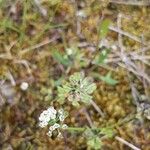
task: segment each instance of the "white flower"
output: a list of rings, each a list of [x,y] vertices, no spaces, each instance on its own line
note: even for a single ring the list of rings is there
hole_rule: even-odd
[[[59,132],[60,128],[65,129],[67,128],[67,125],[65,124],[62,125],[62,123],[58,124],[57,121],[59,122],[62,121],[60,122],[64,121],[65,117],[66,119],[66,114],[64,113],[66,113],[62,108],[57,111],[53,108],[55,107],[50,106],[52,107],[50,107],[46,110],[45,110],[40,114],[39,119],[40,122],[39,125],[42,129],[43,128],[50,124],[51,124],[53,125],[49,127],[49,132],[48,130],[47,134],[50,138],[52,136],[52,132],[57,129],[59,133],[58,132],[58,137],[61,138],[62,136],[60,130]]]
[[[62,123],[65,119],[65,116],[63,114],[59,116],[59,119]]]
[[[40,123],[39,125],[40,127],[44,127],[48,125],[48,123],[51,119],[55,119],[56,117],[57,111],[53,108],[55,107],[49,107],[48,109],[43,111],[40,115],[39,119]]]
[[[66,49],[68,55],[72,55],[73,53],[73,49],[69,48]]]
[[[52,113],[55,114],[58,112],[54,109],[55,108],[51,106],[52,107],[50,107],[46,110]]]
[[[53,108],[55,107],[49,107],[47,110],[49,114],[51,119],[55,119],[56,117],[57,111]]]
[[[63,124],[61,128],[63,129],[67,129],[69,127],[65,124]]]
[[[102,56],[103,54],[105,56],[107,53],[106,49],[105,51],[104,49],[102,52]]]
[[[49,130],[47,133],[47,134],[50,138],[52,135],[52,131]]]
[[[40,115],[39,120],[43,122],[48,122],[50,119],[50,115],[47,111],[46,109],[45,111],[43,111]]]
[[[64,110],[62,108],[58,110],[59,115],[60,114],[64,114]]]
[[[84,10],[79,10],[81,11],[77,11],[76,16],[83,18],[86,18],[87,16],[87,15]]]
[[[48,122],[43,122],[45,121],[41,122],[40,121],[39,125],[42,129],[43,128],[47,126],[48,124]]]
[[[51,131],[54,131],[56,129],[60,127],[61,126],[57,123],[53,124],[55,125],[49,127],[50,132]]]
[[[57,123],[56,123],[52,126],[56,129],[60,127],[61,126]]]
[[[49,129],[49,131],[54,131],[55,129],[55,127],[54,126],[50,126]]]
[[[65,112],[62,108],[58,110],[59,115],[59,119],[62,123],[66,117],[65,114]]]

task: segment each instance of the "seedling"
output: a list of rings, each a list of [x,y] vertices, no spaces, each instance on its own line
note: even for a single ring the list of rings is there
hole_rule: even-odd
[[[60,102],[62,104],[67,100],[71,102],[73,106],[79,106],[81,102],[82,103],[89,104],[92,99],[91,93],[92,94],[96,88],[96,84],[92,82],[91,78],[87,77],[86,76],[85,78],[83,73],[75,73],[69,77],[69,82],[67,82],[63,85],[58,87],[58,102]]]

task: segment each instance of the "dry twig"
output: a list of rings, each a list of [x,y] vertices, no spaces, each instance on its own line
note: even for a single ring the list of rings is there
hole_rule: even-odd
[[[150,6],[150,1],[148,0],[140,0],[142,1],[134,0],[109,0],[109,2],[117,4],[129,5],[142,6]]]
[[[116,136],[115,139],[120,142],[126,145],[134,150],[141,150],[141,149],[128,142],[127,141],[120,137]]]

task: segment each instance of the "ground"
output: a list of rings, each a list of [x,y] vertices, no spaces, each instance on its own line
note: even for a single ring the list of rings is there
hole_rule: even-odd
[[[36,0],[30,1],[12,0],[1,0],[0,3],[0,96],[0,149],[5,150],[10,150],[14,149],[23,150],[59,150],[63,149],[70,150],[80,150],[89,149],[84,136],[78,132],[73,134],[66,132],[64,134],[65,138],[61,139],[51,139],[46,134],[47,129],[40,129],[38,117],[42,111],[52,104],[56,107],[60,106],[59,102],[54,102],[57,98],[57,87],[65,81],[75,72],[84,72],[85,75],[92,77],[97,86],[93,96],[94,103],[106,114],[104,118],[91,106],[82,106],[79,108],[72,107],[69,103],[62,106],[69,111],[70,117],[66,119],[66,123],[71,126],[88,126],[88,120],[83,110],[85,110],[95,126],[99,127],[114,126],[115,134],[111,139],[103,139],[103,145],[101,149],[106,150],[125,150],[134,149],[117,140],[119,136],[141,150],[150,150],[150,121],[150,73],[149,69],[150,63],[150,5],[142,3],[139,5],[133,4],[119,4],[114,0],[110,2],[106,0],[103,1],[99,0],[58,0],[54,1],[50,0]],[[109,30],[106,36],[100,37],[98,30],[104,20],[110,20]],[[107,49],[111,50],[103,63],[96,63],[95,59]],[[115,83],[113,85],[108,81],[101,79],[110,71],[112,79]],[[27,87],[22,87],[24,83],[28,83]]]

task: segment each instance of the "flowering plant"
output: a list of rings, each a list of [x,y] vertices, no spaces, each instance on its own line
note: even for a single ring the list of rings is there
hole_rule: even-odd
[[[52,106],[51,106],[46,110],[45,110],[40,114],[39,121],[40,121],[39,126],[42,128],[49,126],[49,130],[46,134],[50,137],[53,137],[53,134],[56,130],[57,134],[57,137],[62,137],[62,133],[61,133],[63,130],[79,132],[83,132],[83,136],[84,134],[87,141],[87,143],[88,147],[96,149],[100,149],[102,144],[101,137],[103,137],[108,134],[108,137],[112,137],[113,134],[112,129],[99,128],[91,127],[92,128],[84,127],[69,127],[65,124],[63,123],[68,114],[63,108],[57,110]],[[63,85],[58,87],[58,101],[60,104],[64,104],[66,100],[70,101],[71,102],[73,106],[79,106],[81,102],[82,103],[87,104],[93,104],[91,93],[92,94],[96,88],[96,84],[92,82],[92,79],[88,77],[84,77],[84,73],[75,73],[69,77],[69,81],[67,82]]]

